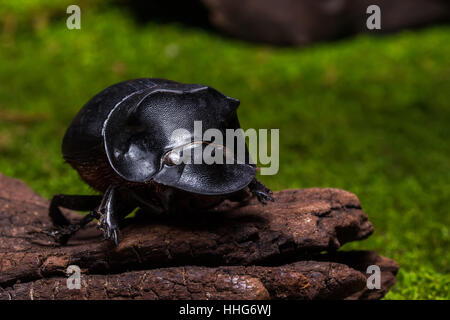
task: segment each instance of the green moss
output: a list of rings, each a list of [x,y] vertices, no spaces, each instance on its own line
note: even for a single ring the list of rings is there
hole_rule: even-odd
[[[280,128],[280,170],[278,175],[261,177],[271,189],[316,187],[333,187],[347,189],[357,194],[376,229],[375,234],[365,242],[346,245],[345,249],[373,249],[398,261],[401,267],[397,284],[388,295],[389,299],[449,299],[450,242],[448,204],[450,197],[450,150],[449,137],[450,109],[448,103],[450,88],[450,27],[441,27],[380,37],[360,36],[340,42],[317,45],[306,49],[282,48],[248,44],[199,30],[176,25],[135,25],[130,16],[113,8],[98,10],[94,6],[82,11],[82,29],[70,31],[65,28],[65,7],[61,5],[62,14],[35,28],[5,29],[0,48],[0,172],[23,179],[37,191],[47,197],[55,193],[93,193],[61,158],[60,145],[65,129],[81,106],[94,94],[109,85],[122,80],[139,77],[161,77],[186,82],[208,84],[241,101],[239,114],[243,128]],[[21,8],[12,9],[0,6],[0,18],[25,10],[18,22],[35,20],[34,11]]]

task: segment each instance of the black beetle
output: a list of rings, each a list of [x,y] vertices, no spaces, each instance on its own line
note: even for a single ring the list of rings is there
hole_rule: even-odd
[[[232,164],[175,164],[169,155],[179,149],[209,145],[212,141],[197,141],[191,136],[171,136],[175,129],[184,128],[191,132],[195,121],[202,121],[203,129],[214,128],[221,130],[241,128],[236,113],[240,101],[224,95],[211,87],[195,84],[183,84],[168,80],[147,78],[126,81],[108,87],[89,100],[73,120],[64,137],[62,147],[63,157],[79,174],[86,183],[103,194],[98,196],[54,195],[48,212],[57,230],[49,233],[62,245],[77,231],[93,219],[100,219],[98,224],[106,239],[111,239],[118,245],[118,230],[121,220],[137,207],[157,213],[196,210],[207,210],[225,200],[240,201],[253,194],[265,205],[265,200],[273,201],[272,192],[255,178],[257,167],[249,161],[248,151],[245,145],[246,161]],[[77,223],[71,224],[58,207],[91,212]]]

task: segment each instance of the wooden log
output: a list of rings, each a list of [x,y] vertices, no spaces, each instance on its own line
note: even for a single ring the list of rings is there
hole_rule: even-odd
[[[93,222],[64,246],[57,245],[40,231],[52,229],[47,213],[48,202],[19,181],[0,175],[0,299],[130,299],[134,298],[151,299],[308,299],[381,298],[394,282],[398,266],[393,261],[372,253],[356,259],[354,255],[344,258],[334,253],[343,243],[367,238],[374,230],[363,211],[356,196],[346,191],[335,189],[322,189],[286,190],[275,193],[276,202],[264,206],[253,200],[243,206],[227,202],[210,212],[191,215],[153,217],[142,214],[128,220],[122,229],[118,248],[103,239]],[[389,266],[385,271],[386,280],[382,289],[366,293],[365,266],[375,261]],[[83,287],[79,290],[69,290],[66,285],[66,269],[70,264],[81,267]],[[72,219],[80,219],[77,213],[64,211]],[[347,265],[346,259],[360,262],[355,266]]]

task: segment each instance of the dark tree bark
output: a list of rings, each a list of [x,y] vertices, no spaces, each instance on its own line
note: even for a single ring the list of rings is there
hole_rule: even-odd
[[[398,266],[393,260],[381,257],[373,252],[335,252],[346,242],[364,239],[374,231],[356,196],[343,190],[327,189],[286,190],[275,193],[276,202],[263,206],[253,200],[243,206],[226,202],[212,212],[185,216],[181,214],[176,217],[152,217],[141,214],[127,220],[121,232],[119,247],[103,239],[93,223],[70,240],[66,246],[58,246],[40,231],[52,229],[47,213],[48,202],[36,194],[23,183],[0,174],[0,299],[377,299],[382,297],[394,282]],[[382,269],[382,289],[369,291],[366,286],[366,267],[375,263]],[[78,265],[82,272],[82,286],[80,290],[69,290],[66,285],[66,270],[69,265]],[[73,220],[81,218],[77,213],[64,211]]]

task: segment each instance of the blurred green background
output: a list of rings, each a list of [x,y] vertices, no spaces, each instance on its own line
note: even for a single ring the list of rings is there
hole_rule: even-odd
[[[81,30],[67,30],[65,9],[72,1],[23,1],[0,3],[0,172],[21,179],[49,199],[54,193],[89,194],[93,193],[62,159],[60,148],[63,135],[72,118],[85,102],[99,91],[116,82],[136,77],[162,77],[182,82],[207,84],[241,100],[239,115],[243,128],[280,128],[280,169],[278,175],[260,177],[273,191],[286,188],[327,187],[343,188],[357,194],[376,231],[369,239],[359,243],[346,245],[344,249],[373,249],[398,261],[401,267],[397,283],[385,299],[449,299],[450,218],[449,213],[450,187],[450,104],[450,27],[442,26],[379,37],[365,35],[305,48],[280,48],[242,42],[208,31],[178,24],[136,23],[130,13],[105,1],[77,1],[82,9]]]

